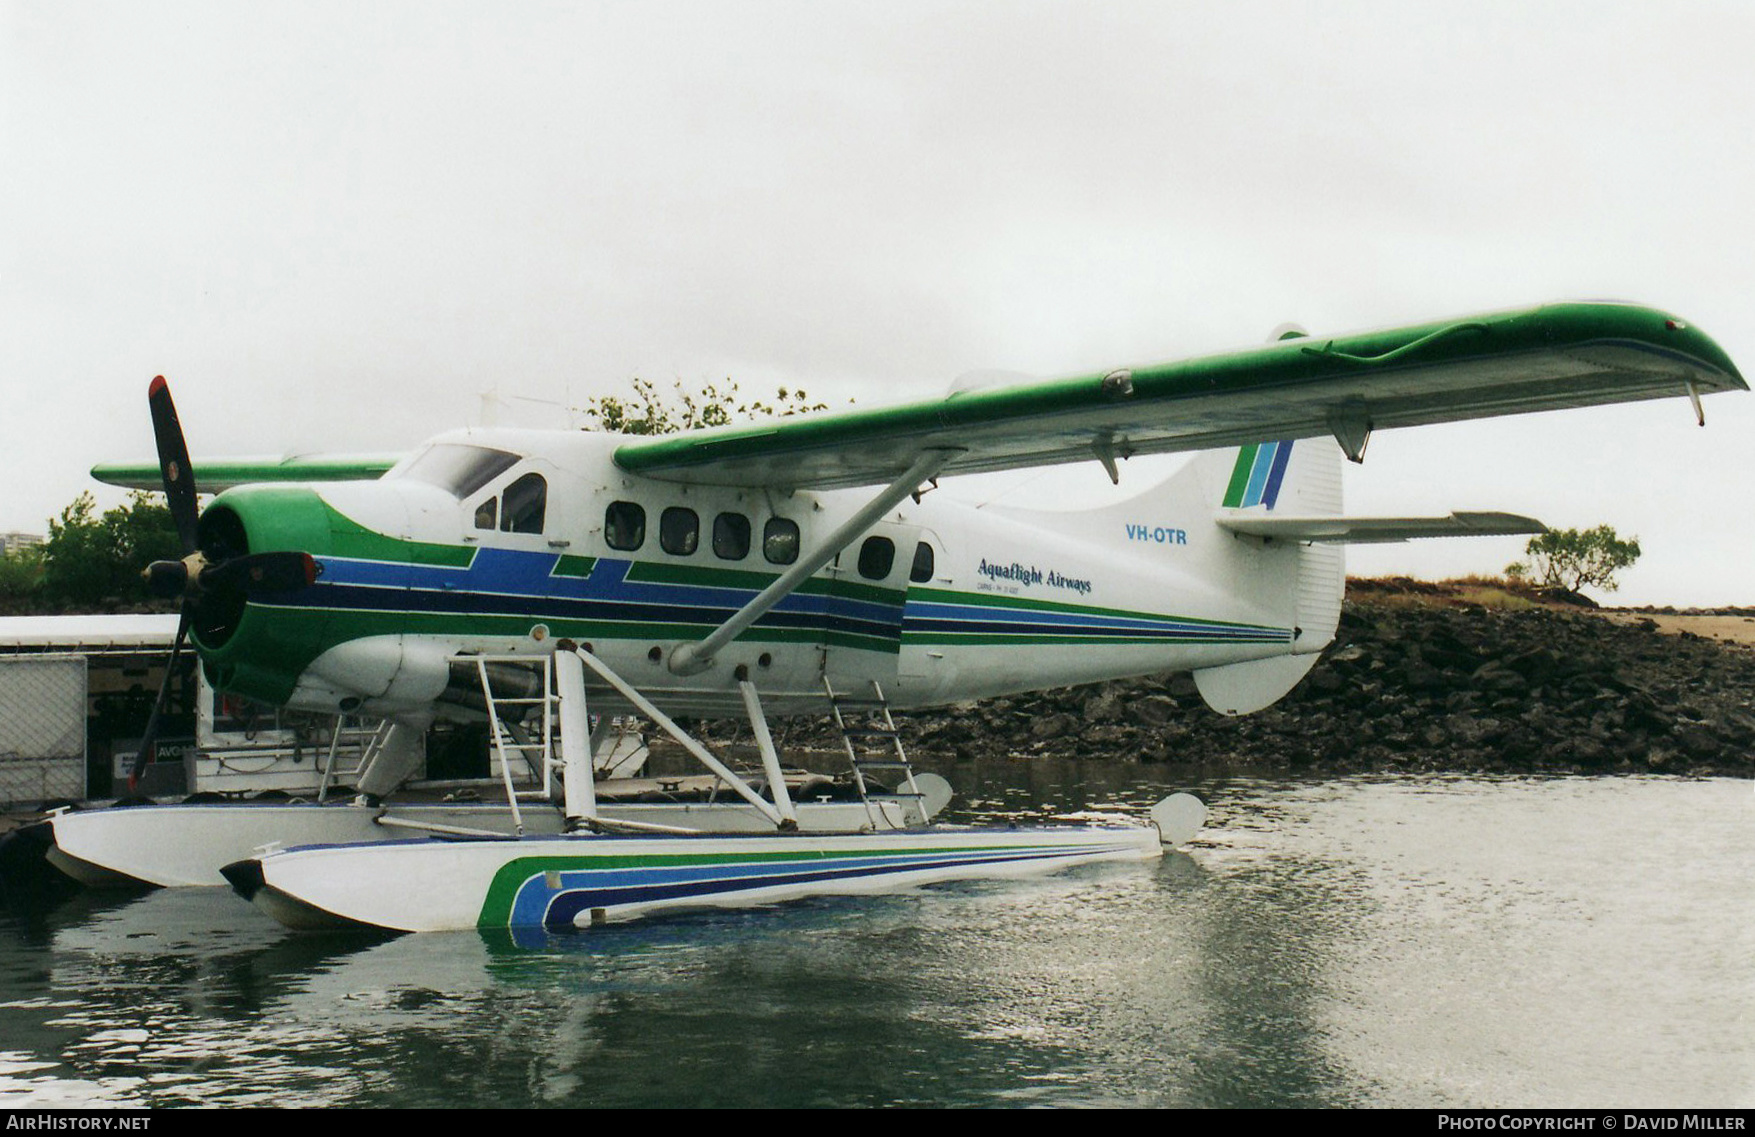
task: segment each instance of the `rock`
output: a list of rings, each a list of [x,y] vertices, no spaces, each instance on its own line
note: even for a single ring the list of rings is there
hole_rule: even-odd
[[[1084,719],[1088,722],[1117,722],[1123,715],[1121,700],[1114,692],[1100,690],[1084,699],[1081,710]]]
[[[1031,724],[1028,732],[1031,739],[1038,741],[1062,738],[1075,732],[1078,727],[1078,721],[1072,714],[1048,714],[1035,719]]]
[[[1470,682],[1481,691],[1515,693],[1524,691],[1529,685],[1524,675],[1511,667],[1508,663],[1497,660],[1491,660],[1471,674]]]
[[[1718,758],[1724,747],[1709,729],[1698,725],[1694,725],[1681,728],[1674,732],[1674,743],[1688,757],[1697,760]]]
[[[968,758],[1036,754],[1182,763],[1215,762],[1234,767],[1312,765],[1319,770],[1582,770],[1749,771],[1755,761],[1755,652],[1737,645],[1663,635],[1649,619],[1624,625],[1583,610],[1464,608],[1447,602],[1443,586],[1395,581],[1396,593],[1363,586],[1346,606],[1336,639],[1305,680],[1272,710],[1229,720],[1208,710],[1186,673],[1016,696],[901,716],[909,743],[925,752]]]
[[[1176,702],[1165,695],[1147,695],[1128,702],[1125,715],[1132,721],[1150,727],[1159,727],[1171,721],[1179,713]]]

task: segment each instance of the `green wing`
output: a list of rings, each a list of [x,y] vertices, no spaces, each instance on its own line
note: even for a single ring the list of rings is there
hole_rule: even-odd
[[[951,474],[1214,448],[1267,440],[1335,435],[1356,440],[1369,430],[1676,396],[1748,388],[1730,359],[1710,338],[1666,313],[1621,303],[1572,303],[1333,338],[1295,338],[1240,352],[962,393],[901,406],[799,417],[625,444],[616,451],[616,463],[627,471],[677,483],[822,488],[889,483],[926,448],[958,451],[942,472]]]
[[[375,480],[404,456],[399,454],[300,456],[202,460],[192,460],[195,483],[202,493],[215,493],[245,483]],[[163,488],[160,467],[155,463],[102,464],[92,467],[91,476],[100,482],[134,489],[159,490]]]

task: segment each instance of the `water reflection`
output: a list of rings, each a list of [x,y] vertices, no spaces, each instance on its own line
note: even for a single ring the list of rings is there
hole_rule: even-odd
[[[174,890],[120,898],[82,897],[31,917],[0,918],[0,1092],[4,1104],[615,1105],[1145,1104],[1149,1105],[1746,1104],[1755,1099],[1747,970],[1755,908],[1745,884],[1752,842],[1747,785],[1724,780],[1352,781],[1331,784],[1213,779],[1197,787],[1214,806],[1210,830],[1194,850],[1151,864],[1095,865],[1040,879],[941,886],[905,894],[672,917],[523,939],[476,933],[389,937],[287,933],[223,890]],[[980,807],[1013,817],[1053,810],[1139,808],[1168,790],[1147,767],[1092,779],[1089,768],[1021,763],[997,770],[951,768]]]

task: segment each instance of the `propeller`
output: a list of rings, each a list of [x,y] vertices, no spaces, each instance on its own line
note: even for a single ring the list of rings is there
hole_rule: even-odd
[[[196,488],[180,423],[168,385],[163,376],[156,376],[149,386],[149,405],[163,484],[185,558],[198,550],[198,510]]]
[[[213,600],[234,603],[257,593],[288,593],[313,584],[321,569],[307,552],[282,551],[226,556],[227,550],[218,545],[206,551],[201,547],[197,490],[182,430],[167,382],[159,375],[149,385],[149,405],[164,489],[183,552],[182,560],[153,562],[143,573],[150,594],[165,599],[180,599],[179,622],[165,674],[129,774],[128,789],[133,793],[147,764],[154,757],[158,727],[190,628],[203,601]]]
[[[181,611],[171,655],[142,739],[129,771],[128,790],[131,794],[137,790],[139,779],[146,765],[154,756],[158,726],[175,674],[191,621],[192,605],[185,603]]]

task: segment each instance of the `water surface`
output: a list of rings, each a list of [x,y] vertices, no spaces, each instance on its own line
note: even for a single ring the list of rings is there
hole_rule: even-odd
[[[1660,778],[1422,779],[1211,779],[1196,787],[1214,808],[1204,840],[1157,863],[1091,866],[1035,880],[945,885],[903,894],[658,919],[542,938],[530,947],[473,932],[389,938],[288,933],[224,890],[170,890],[129,897],[83,896],[43,914],[0,918],[0,1104],[463,1106],[1020,1105],[1303,1106],[1755,1106],[1755,802],[1749,782]],[[945,767],[965,808],[985,816],[1024,817],[1058,809],[1139,808],[1167,791],[1160,767],[1019,761]]]

